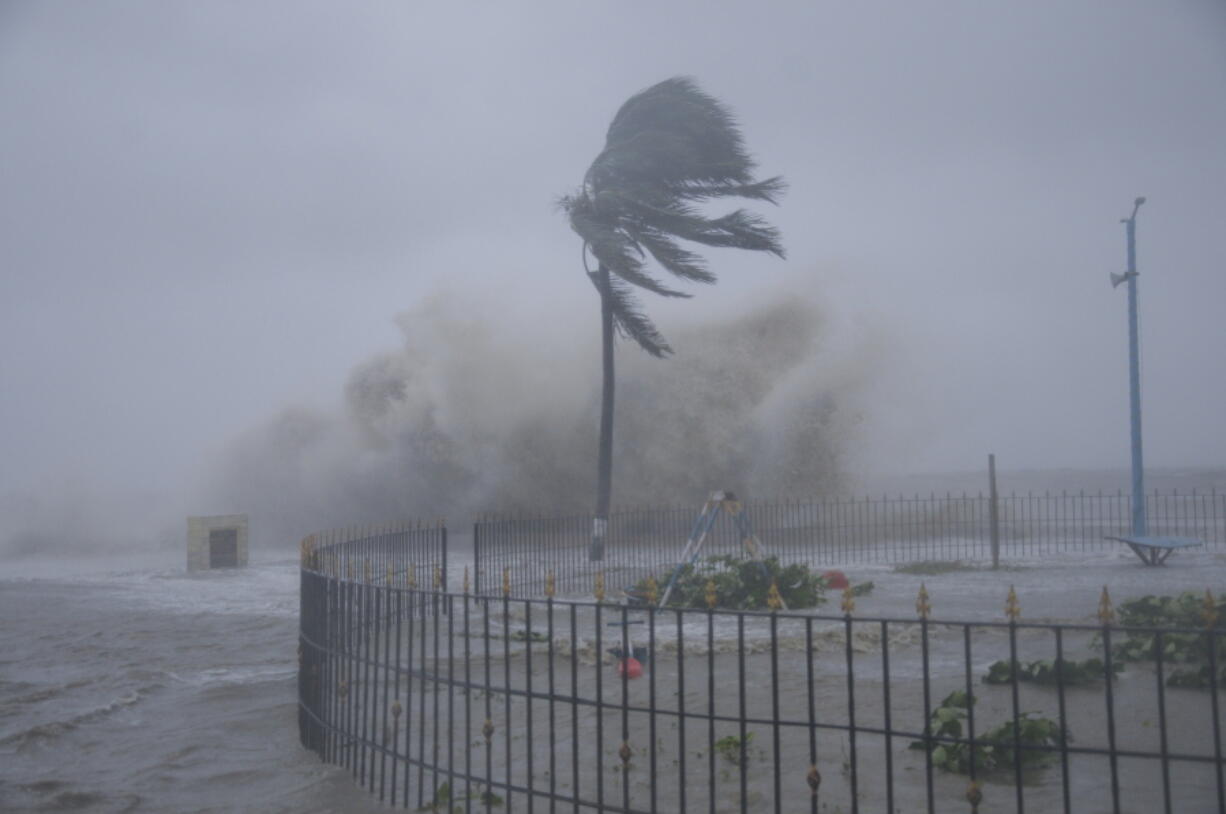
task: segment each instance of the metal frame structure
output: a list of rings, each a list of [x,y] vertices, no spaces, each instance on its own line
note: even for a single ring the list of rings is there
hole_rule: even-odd
[[[1185,548],[1198,547],[1204,545],[1201,541],[1189,538],[1143,536],[1141,537],[1107,537],[1110,539],[1125,543],[1146,565],[1157,566],[1163,565],[1174,551]]]
[[[665,608],[679,576],[687,566],[693,566],[699,557],[702,549],[722,512],[732,518],[740,535],[742,547],[751,559],[761,561],[764,551],[761,542],[754,533],[741,503],[731,491],[714,492],[705,503],[697,518],[676,566],[670,575],[658,605]]]

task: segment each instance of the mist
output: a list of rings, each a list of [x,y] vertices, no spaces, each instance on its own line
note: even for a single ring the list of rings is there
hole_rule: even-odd
[[[343,406],[334,412],[289,406],[232,441],[210,480],[207,503],[239,507],[268,538],[289,542],[314,529],[446,517],[459,527],[484,511],[591,512],[595,486],[595,454],[599,407],[599,349],[594,341],[553,345],[496,334],[466,312],[463,296],[438,292],[396,319],[404,343],[358,363],[345,378]],[[833,495],[845,490],[846,460],[862,418],[855,407],[880,368],[866,349],[855,359],[831,349],[830,327],[817,300],[778,293],[734,316],[691,318],[669,331],[677,354],[665,362],[619,342],[614,465],[614,505],[698,504],[714,489],[733,489],[746,496]]]

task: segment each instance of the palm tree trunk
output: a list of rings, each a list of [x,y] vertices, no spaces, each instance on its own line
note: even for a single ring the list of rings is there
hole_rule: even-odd
[[[595,514],[589,560],[594,561],[603,560],[611,498],[612,476],[612,448],[615,376],[614,369],[614,348],[612,304],[610,294],[610,271],[602,263],[598,270],[601,297],[602,329],[603,379],[598,461],[598,477]]]

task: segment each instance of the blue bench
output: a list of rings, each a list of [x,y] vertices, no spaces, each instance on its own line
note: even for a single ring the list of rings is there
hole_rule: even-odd
[[[1127,544],[1146,565],[1154,566],[1162,565],[1172,552],[1178,549],[1201,546],[1203,542],[1192,538],[1165,536],[1130,536],[1124,537],[1108,536],[1105,538]]]

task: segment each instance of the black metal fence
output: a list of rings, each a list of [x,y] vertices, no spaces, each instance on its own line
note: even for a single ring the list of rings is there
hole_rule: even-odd
[[[382,526],[357,527],[331,530],[308,536],[300,545],[301,560],[317,573],[325,573],[349,582],[358,581],[366,583],[377,581],[390,585],[429,580],[423,584],[441,583],[448,566],[447,528],[440,522],[433,525],[420,523]]]
[[[309,536],[301,542],[300,625],[298,686],[300,735],[303,745],[336,763],[336,755],[323,749],[330,732],[360,731],[365,738],[367,718],[346,715],[373,703],[368,694],[359,699],[356,693],[369,690],[372,666],[367,648],[384,631],[415,616],[424,617],[439,610],[437,604],[410,603],[371,605],[371,586],[416,588],[419,583],[436,588],[443,587],[447,564],[447,531],[443,525],[425,526],[419,525],[335,530]],[[363,655],[360,661],[336,658],[334,654]],[[337,698],[345,701],[343,713]],[[349,697],[351,686],[356,696]]]
[[[303,551],[300,728],[302,744],[349,771],[384,802],[420,811],[722,812],[1001,811],[1226,812],[1221,703],[1222,606],[1206,595],[1200,627],[1162,628],[1117,625],[1104,591],[1097,625],[1026,623],[1011,593],[1001,622],[931,620],[927,594],[920,591],[915,618],[857,618],[850,592],[837,615],[635,607],[605,603],[603,574],[590,600],[517,597],[481,595],[411,584],[412,570],[396,571],[396,562],[412,563],[416,569],[441,567],[433,530],[353,553],[354,542],[307,545]],[[337,568],[333,563],[380,558],[388,569]],[[617,656],[634,653],[642,671]],[[1192,651],[1200,661],[1191,667],[1180,660]]]
[[[893,563],[932,560],[986,561],[992,559],[992,499],[984,495],[943,495],[748,503],[745,508],[768,553],[785,561],[827,566],[874,562]],[[541,591],[544,563],[550,563],[562,592],[586,590],[597,568],[628,585],[650,575],[658,576],[674,564],[695,522],[695,506],[616,510],[610,515],[604,561],[593,563],[587,558],[592,529],[592,516],[554,518],[513,515],[482,518],[474,526],[475,592],[498,594],[504,569],[511,571],[513,593]],[[1107,537],[1131,532],[1130,496],[1124,493],[1065,492],[999,496],[996,503],[999,555],[1004,560],[1116,547]],[[1210,545],[1226,544],[1226,493],[1173,491],[1146,495],[1151,534],[1196,537]],[[734,524],[725,519],[713,529],[703,554],[728,554],[740,551],[740,540]]]

